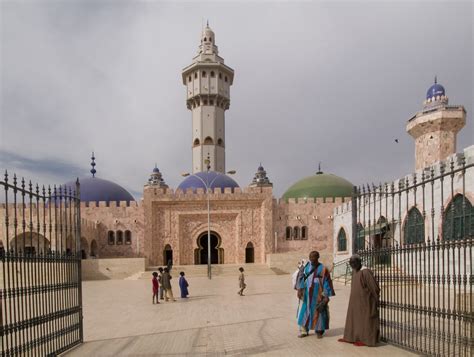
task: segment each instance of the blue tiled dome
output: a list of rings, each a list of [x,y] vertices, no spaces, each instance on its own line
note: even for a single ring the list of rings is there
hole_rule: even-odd
[[[95,177],[87,177],[79,180],[80,184],[80,199],[84,202],[94,202],[104,201],[108,202],[113,201],[119,202],[120,201],[136,201],[129,192],[119,185],[113,182]],[[70,181],[61,186],[70,188],[69,187],[75,190],[75,181]]]
[[[443,86],[435,82],[428,90],[426,95],[426,99],[428,99],[439,96],[444,96],[445,94],[445,90]]]
[[[222,193],[224,190],[224,188],[238,188],[239,186],[235,180],[228,176],[218,172],[211,171],[207,172],[199,172],[189,176],[185,178],[177,188],[185,191],[192,188],[195,192],[197,188],[201,188],[206,189],[206,183],[212,189],[216,188],[220,188]]]

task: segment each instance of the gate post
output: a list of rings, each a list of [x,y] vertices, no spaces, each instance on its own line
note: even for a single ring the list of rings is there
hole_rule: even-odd
[[[80,343],[84,342],[83,341],[83,319],[82,296],[82,266],[81,243],[81,220],[80,207],[81,209],[80,200],[80,185],[79,178],[77,178],[76,183],[76,193],[75,202],[77,209],[76,208],[77,215],[76,220],[76,253],[78,278],[78,298],[80,311],[79,312],[79,329]]]
[[[356,253],[357,244],[356,244],[358,236],[357,227],[357,205],[358,193],[357,188],[355,185],[353,188],[352,201],[351,199],[352,209],[352,239],[351,250],[352,248],[351,255],[352,255]]]

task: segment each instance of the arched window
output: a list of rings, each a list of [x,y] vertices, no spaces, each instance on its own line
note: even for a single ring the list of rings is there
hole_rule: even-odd
[[[191,82],[192,81],[192,77],[190,75],[188,78],[188,82]]]
[[[301,229],[301,239],[303,240],[307,240],[308,238],[308,230],[307,226],[303,226]]]
[[[203,105],[207,105],[208,103],[207,99],[204,99],[203,101]]]
[[[216,72],[212,71],[210,73],[211,78],[214,78],[215,77],[215,73]]]
[[[424,242],[424,220],[422,215],[416,207],[412,207],[409,211],[405,221],[404,228],[404,244],[416,244]]]
[[[228,80],[227,76],[224,77],[225,82],[229,81]]]
[[[465,239],[474,234],[474,209],[470,201],[462,195],[458,193],[449,204],[444,212],[443,223],[443,240],[456,240]]]
[[[294,240],[299,240],[300,238],[300,232],[299,227],[294,227],[293,230],[293,236]]]
[[[207,40],[206,36],[204,39],[205,43]]]
[[[219,79],[222,79],[222,73],[219,73]]]
[[[214,102],[211,98],[210,103],[210,105],[214,105]]]
[[[193,143],[193,146],[197,146],[200,145],[200,142],[198,138],[196,138]]]
[[[220,137],[217,141],[217,143],[219,146],[223,146],[223,141]]]
[[[127,230],[125,232],[125,244],[130,245],[132,242],[132,238],[131,231]]]
[[[286,238],[287,240],[291,240],[292,238],[292,228],[290,227],[286,227]]]
[[[108,231],[108,244],[110,245],[114,245],[115,243],[115,233],[112,231]]]
[[[205,78],[206,78],[206,74],[207,76],[206,71],[202,71],[202,77]]]
[[[347,249],[347,240],[345,231],[342,227],[339,231],[337,239],[338,245],[338,251],[346,251]]]
[[[123,243],[123,232],[120,230],[116,232],[116,244],[118,245],[122,245]]]
[[[197,79],[198,75],[196,71],[194,74],[194,78]]]
[[[204,140],[204,145],[213,145],[214,143],[212,138],[208,136],[208,138],[207,136]]]
[[[357,223],[357,235],[356,239],[355,246],[356,251],[360,250],[365,249],[365,235],[364,228],[361,223]]]
[[[212,37],[211,38],[210,36],[209,41],[212,42]]]

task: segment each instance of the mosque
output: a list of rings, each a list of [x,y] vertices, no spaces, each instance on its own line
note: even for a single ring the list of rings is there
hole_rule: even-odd
[[[182,80],[186,90],[186,105],[192,115],[192,172],[175,189],[168,187],[161,171],[155,166],[144,185],[143,197],[139,202],[117,183],[96,176],[95,156],[92,155],[91,177],[81,178],[81,247],[83,258],[122,258],[143,257],[149,266],[163,265],[170,261],[175,265],[208,264],[208,228],[210,231],[211,264],[266,263],[270,254],[317,251],[327,255],[350,255],[350,202],[354,187],[348,180],[319,170],[312,175],[298,180],[279,199],[273,196],[272,181],[261,164],[254,175],[243,187],[239,185],[226,170],[225,112],[230,107],[230,91],[234,78],[234,71],[219,54],[214,33],[208,25],[203,31],[198,52],[191,64],[182,70]],[[457,132],[465,125],[466,110],[461,106],[450,106],[443,87],[436,82],[429,90],[423,110],[408,121],[407,131],[416,140],[416,170],[420,169],[442,160],[455,153]],[[48,241],[47,245],[53,248],[59,242]],[[47,239],[36,232],[35,239]],[[342,239],[346,239],[346,244],[340,244]],[[64,185],[72,186],[72,182]]]

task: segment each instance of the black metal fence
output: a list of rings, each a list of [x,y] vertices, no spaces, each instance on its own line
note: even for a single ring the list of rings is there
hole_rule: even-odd
[[[471,191],[466,191],[466,182],[472,191],[474,164],[467,165],[462,155],[448,164],[443,164],[391,184],[366,186],[356,190],[352,207],[353,223],[352,239],[353,249],[362,257],[364,264],[373,270],[381,288],[380,308],[381,336],[383,340],[426,355],[447,356],[474,356],[473,269],[474,211]]]
[[[6,172],[3,180],[0,185],[4,192],[3,202],[0,206],[0,227],[0,256],[1,260],[0,275],[0,300],[1,346],[2,356],[26,355],[31,356],[58,355],[83,341],[82,316],[80,233],[80,215],[79,182],[73,187],[40,187],[24,180],[19,181],[15,175],[11,180]]]

